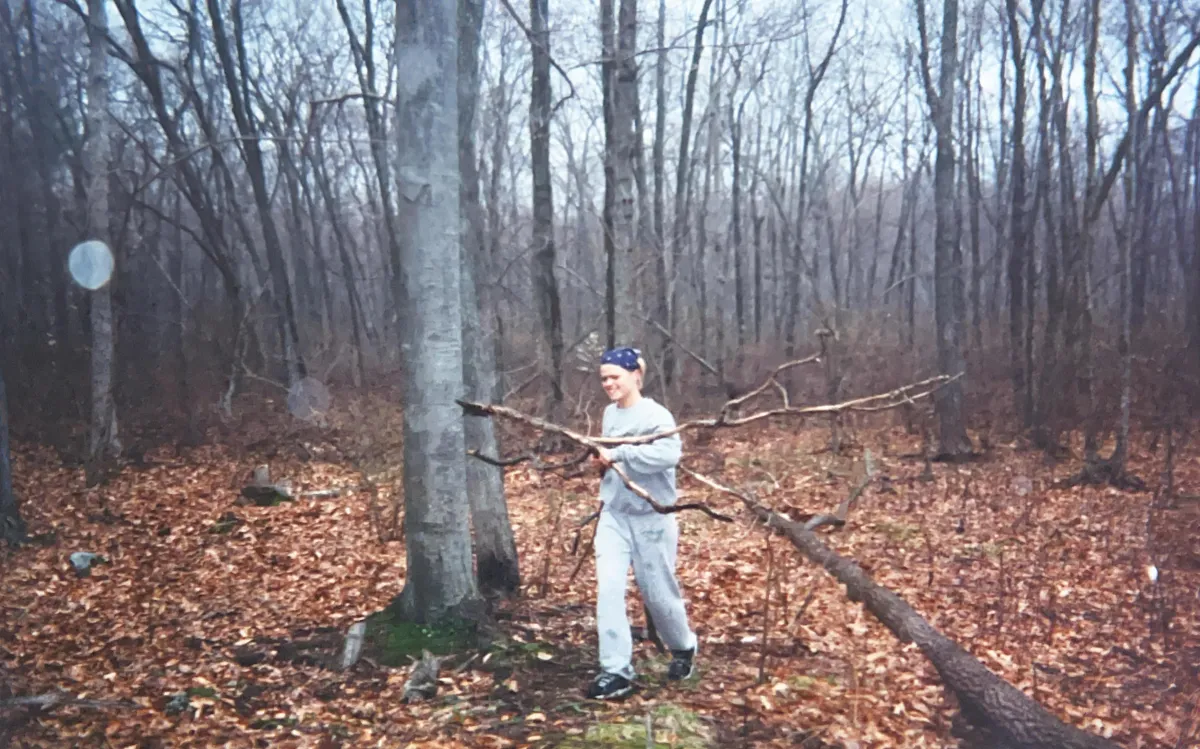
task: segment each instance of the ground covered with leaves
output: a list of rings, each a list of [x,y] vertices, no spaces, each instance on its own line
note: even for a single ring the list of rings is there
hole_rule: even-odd
[[[488,649],[448,657],[436,698],[411,705],[400,700],[408,669],[365,660],[346,673],[330,667],[348,626],[387,605],[404,584],[404,541],[391,538],[390,477],[367,467],[360,454],[362,413],[373,413],[392,430],[367,441],[396,441],[400,418],[379,401],[336,413],[330,427],[246,427],[205,447],[153,449],[103,487],[85,489],[82,469],[64,468],[52,452],[18,445],[13,471],[36,542],[2,557],[0,580],[0,698],[62,690],[77,698],[127,702],[124,706],[5,710],[14,746],[301,746],[644,747],[649,724],[657,746],[953,747],[950,706],[933,669],[914,647],[900,644],[823,572],[802,560],[783,538],[769,538],[733,500],[681,478],[683,495],[737,517],[731,525],[683,512],[679,574],[700,641],[698,676],[676,686],[665,681],[666,659],[647,642],[637,645],[641,691],[620,705],[590,703],[581,696],[596,662],[590,529],[576,529],[595,508],[596,478],[539,474],[524,466],[507,470],[508,499],[521,555],[524,595],[497,608],[498,637]],[[793,515],[831,510],[860,481],[867,448],[877,471],[843,529],[822,532],[834,550],[851,557],[989,667],[1066,720],[1132,747],[1172,748],[1197,745],[1200,690],[1200,546],[1200,455],[1178,456],[1174,498],[1097,488],[1055,488],[1077,465],[1054,465],[1018,444],[992,445],[976,463],[928,466],[917,456],[922,444],[885,414],[855,429],[856,444],[833,456],[824,421],[782,423],[685,439],[687,464],[727,484],[754,487],[764,502]],[[259,463],[300,491],[343,487],[347,491],[262,507],[240,498],[239,491]],[[1159,486],[1163,451],[1139,436],[1133,467],[1153,487]],[[102,555],[88,576],[77,576],[67,558],[78,550]],[[640,625],[640,608],[630,592],[631,621]]]

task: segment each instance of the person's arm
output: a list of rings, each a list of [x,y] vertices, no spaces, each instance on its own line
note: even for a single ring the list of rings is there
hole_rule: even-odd
[[[677,433],[646,444],[625,444],[617,446],[609,452],[613,460],[622,462],[632,470],[639,473],[654,473],[674,467],[680,462],[682,451],[681,438]],[[649,424],[643,434],[655,434],[672,430],[677,425],[668,411],[662,409]]]

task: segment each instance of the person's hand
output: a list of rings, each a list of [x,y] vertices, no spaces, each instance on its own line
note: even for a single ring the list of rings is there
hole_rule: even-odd
[[[602,467],[607,468],[613,464],[612,451],[604,447],[598,447],[594,458]]]

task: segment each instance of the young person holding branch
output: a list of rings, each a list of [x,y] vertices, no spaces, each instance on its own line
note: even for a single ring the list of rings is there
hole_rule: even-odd
[[[675,572],[679,529],[675,514],[662,514],[628,488],[616,471],[606,469],[618,463],[633,482],[646,489],[660,505],[672,506],[677,500],[675,468],[681,458],[681,440],[678,433],[647,444],[626,444],[600,449],[594,459],[605,470],[599,491],[603,505],[595,535],[597,587],[597,619],[600,671],[587,690],[587,697],[598,699],[620,699],[633,692],[632,640],[625,599],[627,573],[631,564],[649,616],[672,655],[667,678],[675,682],[692,676],[698,639],[691,630]],[[674,417],[664,406],[641,393],[646,365],[637,348],[621,347],[608,350],[601,357],[600,380],[611,402],[603,412],[603,437],[634,437],[664,432],[676,428]]]

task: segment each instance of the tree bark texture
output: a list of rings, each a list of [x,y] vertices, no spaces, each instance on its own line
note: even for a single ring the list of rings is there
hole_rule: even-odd
[[[463,345],[461,281],[461,227],[458,134],[458,83],[457,0],[400,0],[397,9],[397,62],[404,75],[399,78],[399,194],[410,239],[402,245],[401,361],[404,377],[404,477],[407,577],[398,601],[401,616],[416,621],[429,622],[464,612],[478,600],[473,567],[466,478],[463,415],[455,401],[463,392]]]
[[[111,246],[108,228],[109,208],[108,185],[108,124],[109,80],[107,45],[108,28],[106,3],[102,0],[88,0],[88,33],[89,47],[87,97],[88,136],[84,146],[84,169],[87,179],[87,239],[103,242],[116,255]],[[99,482],[121,451],[116,407],[113,395],[115,362],[114,323],[110,280],[90,293],[91,311],[91,416],[87,468],[87,483],[92,486]]]
[[[458,0],[459,8],[459,117],[458,142],[464,219],[462,253],[463,376],[466,396],[472,400],[491,401],[496,387],[494,348],[483,333],[478,284],[483,254],[483,218],[480,202],[480,186],[474,137],[474,123],[479,94],[479,50],[483,11],[483,0]],[[477,583],[480,591],[488,596],[508,596],[518,593],[520,582],[518,556],[506,502],[502,469],[474,459],[466,459],[466,483],[472,524]],[[493,420],[473,415],[463,415],[465,446],[489,455],[500,455]]]

